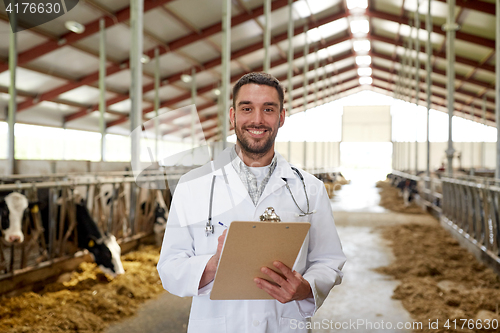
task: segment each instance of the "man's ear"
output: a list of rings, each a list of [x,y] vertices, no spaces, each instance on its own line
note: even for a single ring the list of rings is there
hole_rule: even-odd
[[[235,111],[233,107],[231,107],[229,111],[230,121],[231,124],[234,128],[235,124]]]
[[[285,121],[286,115],[286,113],[285,108],[283,108],[280,113],[280,120],[279,127],[282,127]]]

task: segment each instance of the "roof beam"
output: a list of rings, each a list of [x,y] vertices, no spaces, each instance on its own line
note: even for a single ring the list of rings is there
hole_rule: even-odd
[[[456,38],[471,43],[479,45],[493,49],[495,49],[495,40],[493,40],[486,38],[458,31],[457,30],[456,34]],[[370,17],[386,20],[401,24],[408,25],[408,16],[406,15],[402,17],[379,11],[373,10],[368,9],[365,14]],[[439,25],[433,24],[433,32],[440,35],[445,36],[446,34]],[[421,22],[420,29],[425,31],[425,22]]]
[[[99,30],[99,22],[101,18],[95,20],[85,25],[85,31],[80,34],[68,32],[59,37],[59,40],[50,40],[23,52],[18,55],[18,66],[25,64],[38,58],[46,54],[68,45],[75,43],[98,32]],[[110,27],[116,24],[121,23],[130,19],[130,7],[127,7],[112,14],[116,18],[114,19],[106,15],[102,18],[105,19],[105,24],[106,28]],[[144,12],[146,12],[174,0],[144,0]],[[0,65],[0,73],[8,70],[8,64],[4,63]]]
[[[376,77],[372,85],[372,87],[373,87],[384,90],[389,96],[393,95],[393,89],[395,88],[395,83],[389,81],[383,78],[377,77]],[[435,101],[431,101],[431,105],[434,105],[434,109],[436,110],[440,110],[447,113],[448,112],[447,107],[444,103],[440,103]],[[388,84],[390,86],[388,87],[384,87],[376,83],[375,80],[378,80]],[[434,96],[440,98],[445,99],[444,95],[435,94]],[[427,102],[423,98],[419,98],[419,100],[426,103]],[[474,115],[480,119],[481,119],[481,115],[477,114],[478,115]],[[494,123],[494,120],[488,119],[489,118],[486,119]],[[461,112],[465,115],[466,114],[471,114],[466,112]]]
[[[202,29],[200,33],[195,32],[179,38],[169,43],[164,43],[160,50],[160,55],[177,50],[192,43],[202,40],[222,31],[222,23],[218,22],[206,28]],[[45,100],[50,100],[55,98],[59,95],[63,93],[79,87],[83,85],[88,85],[98,80],[99,73],[97,71],[75,81],[71,82],[40,95],[38,102]],[[233,27],[259,16],[263,14],[263,5],[253,11],[251,15],[244,13],[236,16],[232,18],[232,25]],[[129,68],[129,59],[126,59],[119,65],[114,64],[107,67],[106,72],[108,77],[125,69]],[[272,3],[272,9],[276,10],[289,4],[287,0],[277,0]],[[31,100],[18,105],[18,112],[38,104]],[[149,3],[153,1],[156,5],[162,5],[167,2],[173,0],[160,0],[156,1],[150,0],[145,0]],[[155,47],[145,53],[152,59],[155,57],[155,49],[158,47]],[[194,66],[198,71],[206,69],[198,66]],[[108,27],[108,19],[114,21],[106,17],[106,23]],[[177,75],[179,80],[183,72]],[[146,12],[146,2],[144,6]],[[98,20],[97,22],[97,32],[98,30]],[[129,16],[129,11],[127,7],[128,13]]]
[[[386,82],[386,83],[395,84],[393,79],[388,80],[388,79],[382,77],[375,72],[373,74],[373,78],[379,80]],[[446,96],[444,95],[439,94],[435,92],[432,92],[432,96],[436,97],[441,98],[446,101]],[[374,66],[374,69],[388,73],[390,72],[385,68],[377,66]],[[446,85],[433,82],[433,86],[441,88],[446,89]],[[411,94],[410,98],[414,100],[414,94],[415,90],[414,83],[411,87]],[[464,103],[456,102],[454,103],[463,107]],[[426,98],[420,97],[419,100],[425,102],[426,102]],[[420,79],[421,84],[422,83],[426,83],[424,79]],[[489,113],[493,113],[494,111],[490,109],[487,109]],[[455,112],[459,112],[458,111],[455,106]],[[455,96],[456,100],[458,96]],[[463,97],[459,99],[463,100]],[[463,93],[461,92],[461,94],[465,94]]]
[[[471,93],[463,90],[463,89],[459,90],[455,90],[455,92],[469,97],[473,99],[478,97]],[[390,74],[389,70],[387,68],[380,66],[372,64],[372,66],[373,70],[377,70],[385,72]],[[442,89],[446,89],[446,85],[437,82],[433,82],[431,87],[437,87]],[[421,78],[420,77],[419,81],[422,85],[426,83],[425,79]],[[413,88],[415,84],[415,80],[412,76],[412,86]],[[488,101],[494,103],[494,99],[488,97]],[[481,105],[482,101],[478,99],[477,103],[475,104]],[[465,100],[464,104],[470,104],[463,98],[460,99]],[[493,109],[488,109],[490,110],[488,111],[493,113]],[[415,97],[412,94],[411,98]]]
[[[182,101],[190,98],[190,94],[187,93],[172,99],[168,100],[161,103],[160,107],[169,107],[178,103]],[[343,37],[337,38],[329,41],[325,46],[325,48],[332,45],[348,40],[349,39],[348,35]],[[211,91],[214,85],[210,84],[205,86],[198,89],[198,94],[202,94]],[[281,65],[288,61],[285,59],[279,59],[271,62],[271,68]],[[122,119],[118,119],[108,124],[107,126],[114,126],[127,121],[128,117],[123,117]],[[339,56],[336,60],[341,60],[352,56],[353,52],[349,52],[347,55]],[[300,51],[294,54],[294,59],[297,59],[303,57],[303,51]],[[232,77],[230,82],[233,82],[240,78],[242,74],[237,75]],[[154,110],[151,107],[143,110],[143,115]],[[259,71],[263,70],[261,65],[260,67],[253,69],[253,71]],[[259,50],[262,46],[261,44]],[[218,60],[220,61],[220,57]]]
[[[456,62],[475,68],[476,67],[483,70],[495,73],[495,66],[490,65],[485,63],[482,64],[470,59],[458,56],[456,56]],[[387,43],[396,46],[403,47],[403,41],[395,41],[394,39],[378,35],[371,33],[369,33],[367,37],[374,41],[378,41]],[[442,59],[446,59],[446,53],[433,50],[433,56]],[[425,46],[421,46],[420,51],[421,53],[425,53]]]
[[[495,8],[495,4],[487,3],[483,1],[460,0],[456,0],[456,6],[462,7],[468,9],[477,11],[496,16]],[[448,1],[446,0],[437,0],[437,1],[446,3]]]
[[[241,49],[233,52],[232,51],[231,58],[233,60],[259,50],[263,47],[262,42],[260,41]],[[320,20],[317,23],[314,27],[322,25],[346,17],[347,13],[343,13],[331,15]],[[160,82],[161,82],[160,86],[164,86],[173,82],[180,80],[182,74],[187,71],[181,71],[167,77],[161,78]],[[215,67],[221,64],[221,58],[217,57],[202,64],[202,69],[207,70]],[[75,120],[88,114],[88,110],[81,110],[66,117],[66,121]],[[324,47],[327,47],[344,41],[349,39],[347,35],[343,37],[328,40]],[[109,106],[115,103],[128,99],[128,95],[121,95],[107,101],[106,105]],[[271,43],[274,44],[287,39],[287,32],[277,35],[272,38]],[[146,93],[154,89],[154,84],[152,83],[143,87],[143,93]],[[303,26],[295,27],[294,36],[298,35],[303,33]],[[198,89],[198,94],[201,94],[211,90],[212,86],[210,84],[210,89],[206,90]],[[297,57],[301,57],[302,51],[296,53]],[[92,111],[96,111],[99,105],[95,105]],[[287,59],[279,59],[284,61]],[[124,118],[123,122],[127,120]]]
[[[456,74],[456,80],[459,81],[461,80],[479,86],[488,90],[494,90],[494,84],[489,84],[483,81],[476,80],[469,77]],[[370,51],[370,55],[374,57],[386,60],[391,61],[394,68],[394,64],[399,63],[401,60],[399,56],[393,58],[390,56],[373,51]],[[438,75],[446,76],[446,71],[433,68],[433,73],[440,74]],[[421,64],[420,67],[424,71],[426,68],[425,64]],[[394,70],[391,69],[391,73],[394,73]],[[458,86],[455,88],[457,89],[460,87]],[[461,92],[458,89],[457,92]],[[476,97],[481,97],[480,95]]]

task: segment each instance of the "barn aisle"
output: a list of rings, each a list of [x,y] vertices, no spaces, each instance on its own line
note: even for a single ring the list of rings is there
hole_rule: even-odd
[[[394,258],[387,241],[382,238],[379,232],[380,227],[392,224],[413,222],[424,223],[435,223],[432,218],[426,215],[410,215],[395,213],[378,206],[379,197],[378,190],[375,186],[376,179],[369,173],[360,173],[351,179],[351,184],[345,185],[336,194],[332,201],[332,207],[339,234],[348,260],[343,270],[345,275],[342,284],[334,289],[313,319],[313,332],[408,332],[412,330],[389,328],[390,325],[395,326],[399,323],[409,323],[413,320],[399,301],[391,299],[392,294],[399,281],[373,271],[374,268],[388,265]]]

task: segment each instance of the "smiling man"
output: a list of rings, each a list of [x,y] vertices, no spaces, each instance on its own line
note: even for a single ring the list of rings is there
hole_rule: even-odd
[[[175,190],[158,266],[160,277],[166,290],[179,296],[194,296],[190,316],[188,332],[306,332],[310,318],[322,304],[333,286],[340,283],[345,259],[334,223],[329,199],[322,182],[306,172],[290,165],[274,148],[276,135],[285,120],[284,92],[278,80],[266,73],[251,73],[242,77],[233,88],[233,105],[229,111],[231,122],[235,129],[237,140],[236,145],[225,150],[212,162],[183,176]],[[262,272],[268,275],[269,279],[254,278],[255,285],[272,296],[275,300],[211,300],[209,296],[211,291],[226,233],[225,228],[233,221],[257,221],[267,207],[273,207],[284,222],[311,222],[311,227],[294,266],[289,268],[280,262],[275,262],[273,267],[262,267]],[[212,225],[212,220],[220,223]]]

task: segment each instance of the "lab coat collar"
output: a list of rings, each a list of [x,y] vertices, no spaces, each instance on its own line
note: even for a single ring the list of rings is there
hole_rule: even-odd
[[[252,207],[254,205],[244,185],[235,170],[231,163],[231,158],[232,158],[230,153],[231,149],[234,149],[234,144],[221,152],[214,161],[211,162],[212,168],[212,175],[215,175],[217,178],[217,182],[225,182],[231,189],[231,191],[235,191],[239,195],[252,203]]]
[[[231,157],[230,150],[235,148],[232,146],[227,148],[219,154],[215,160],[211,162],[213,173],[211,174],[221,178],[225,175],[227,179],[220,179],[224,181],[227,180],[231,188],[237,192],[238,194],[252,202],[247,190],[231,164]],[[275,152],[277,159],[277,165],[268,182],[261,196],[257,205],[273,192],[285,185],[283,178],[288,179],[296,177],[289,163],[276,150]]]
[[[231,162],[231,149],[234,149],[234,145],[227,148],[221,152],[217,158],[213,161],[211,163],[213,175],[219,176],[223,176],[222,168],[226,174],[229,173],[232,167]],[[275,154],[277,158],[277,165],[271,177],[286,178],[286,179],[296,177],[289,163],[275,150]]]
[[[286,183],[283,179],[288,179],[294,177],[294,173],[289,163],[277,152],[275,152],[277,159],[277,165],[268,182],[258,202],[257,206],[259,206],[263,200],[264,200],[273,193],[279,190],[284,187]]]

